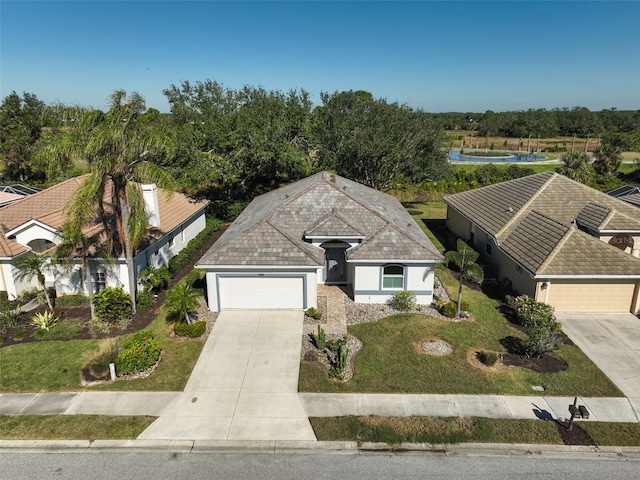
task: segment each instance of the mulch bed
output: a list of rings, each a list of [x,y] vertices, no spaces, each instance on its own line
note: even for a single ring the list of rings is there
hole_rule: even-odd
[[[556,373],[567,369],[568,365],[565,361],[551,355],[544,355],[539,358],[529,357],[512,353],[504,353],[502,356],[502,364],[509,366],[517,366],[529,369],[538,373]]]
[[[569,421],[562,421],[556,420],[557,429],[562,441],[564,445],[576,445],[597,446],[596,442],[591,438],[589,434],[578,425],[578,423],[574,423],[573,428],[570,432],[568,429],[569,425]]]
[[[138,312],[132,317],[131,322],[124,331],[114,326],[109,333],[96,334],[90,332],[86,323],[82,333],[71,338],[55,339],[59,341],[97,339],[111,338],[141,330],[147,327],[157,315],[160,308],[164,303],[166,296],[166,290],[162,290],[155,298],[152,306]],[[42,306],[31,312],[26,313],[18,325],[14,327],[8,327],[5,332],[0,335],[5,340],[0,344],[0,348],[16,344],[46,341],[52,341],[47,339],[42,340],[35,337],[34,334],[36,329],[30,325],[30,318],[36,313],[47,310],[47,306]],[[191,262],[177,275],[170,281],[169,288],[171,288],[192,271],[196,263],[226,229],[225,225],[214,233],[209,240],[194,256]],[[62,306],[57,308],[61,314],[59,322],[69,319],[76,318],[90,319],[90,306]],[[26,332],[22,340],[15,340],[16,333],[22,330]]]

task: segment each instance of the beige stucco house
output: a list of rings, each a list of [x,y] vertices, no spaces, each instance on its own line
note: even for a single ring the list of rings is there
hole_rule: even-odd
[[[470,242],[483,255],[483,259],[494,266],[500,279],[506,280],[516,292],[527,294],[553,306],[558,311],[589,312],[640,312],[640,215],[637,207],[555,173],[545,172],[534,175],[444,197],[447,207],[447,226],[454,233]]]
[[[86,175],[70,179],[0,208],[0,291],[7,291],[9,299],[13,299],[24,289],[35,285],[34,281],[20,280],[16,265],[25,255],[50,251],[61,242],[59,232],[64,222],[64,208],[73,194],[87,177]],[[170,259],[186,246],[189,241],[206,227],[205,215],[206,201],[199,201],[179,193],[171,194],[153,184],[140,184],[148,220],[148,229],[145,236],[134,253],[134,264],[136,276],[149,265],[166,267]],[[95,292],[109,286],[121,286],[127,291],[139,285],[130,286],[124,257],[117,258],[112,266],[103,259],[93,256],[89,260],[89,266]],[[56,267],[46,272],[46,285],[55,287],[59,295],[80,293],[82,284],[79,270],[80,260],[77,259],[72,269]],[[103,231],[99,221],[89,232],[93,234]]]

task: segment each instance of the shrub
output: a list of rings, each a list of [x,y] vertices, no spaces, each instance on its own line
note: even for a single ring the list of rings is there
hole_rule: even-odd
[[[203,335],[206,329],[206,321],[198,321],[191,324],[187,324],[186,322],[179,321],[174,323],[174,333],[179,336],[184,337],[194,338],[199,337]]]
[[[411,291],[398,291],[393,295],[389,301],[389,305],[396,310],[403,311],[408,311],[415,307],[416,303],[416,298],[415,294]]]
[[[36,287],[32,287],[30,288],[24,289],[23,291],[18,294],[17,299],[19,303],[24,304],[28,303],[28,302],[37,297],[38,294],[40,290]]]
[[[316,320],[320,320],[322,317],[322,313],[315,308],[314,307],[310,307],[305,311],[305,315]]]
[[[22,316],[23,312],[18,308],[14,309],[10,309],[2,312],[0,312],[0,325],[5,326],[15,326],[18,322]]]
[[[490,367],[494,365],[498,361],[498,357],[497,353],[483,350],[478,352],[477,356],[479,361],[485,365]]]
[[[97,318],[89,320],[88,325],[89,323],[89,329],[92,334],[98,334],[109,333],[111,328],[111,324],[109,322],[101,320]]]
[[[557,350],[563,344],[560,335],[560,322],[554,321],[547,324],[542,324],[529,328],[526,333],[527,337],[523,343],[524,349],[527,356],[531,356],[539,357],[547,353],[551,353]]]
[[[528,328],[534,327],[541,324],[545,324],[551,321],[555,321],[554,308],[544,303],[536,301],[535,299],[526,295],[521,295],[513,299],[512,304],[516,311],[516,314],[519,322],[523,327]]]
[[[5,311],[11,309],[11,303],[8,299],[8,292],[6,291],[0,291],[0,312]]]
[[[318,350],[323,351],[326,346],[326,334],[319,324],[317,328],[317,333],[311,333],[311,335],[313,343]]]
[[[123,319],[132,317],[132,309],[131,300],[128,294],[120,287],[108,287],[97,293],[93,296],[93,300],[96,314],[99,319],[109,322],[116,322]]]
[[[56,298],[56,305],[61,306],[83,306],[89,304],[89,298],[84,295],[74,294],[72,295],[64,295]]]
[[[129,375],[146,371],[158,361],[160,355],[161,347],[159,342],[155,340],[153,333],[149,331],[141,331],[131,336],[117,353],[115,359],[116,370],[119,375]]]
[[[443,302],[443,305],[438,309],[441,314],[445,316],[450,318],[454,318],[456,316],[457,312],[457,306],[456,302],[452,301],[448,301],[450,302]]]
[[[205,244],[214,232],[220,228],[222,224],[220,220],[209,218],[207,218],[205,229],[194,238],[174,257],[170,260],[168,269],[172,275],[175,275],[184,269]]]
[[[171,275],[168,268],[164,267],[160,267],[148,266],[141,274],[141,280],[147,287],[155,292],[168,288],[171,277]]]
[[[136,295],[136,305],[138,310],[143,310],[149,307],[153,304],[153,293],[150,287],[145,287],[144,289],[137,292]]]
[[[304,360],[306,361],[313,362],[318,360],[318,356],[317,351],[313,350],[309,350],[305,352],[304,356]]]
[[[56,325],[58,320],[58,316],[53,312],[48,310],[41,313],[38,313],[33,316],[31,321],[31,325],[35,327],[39,330],[45,331],[49,331],[52,327]]]

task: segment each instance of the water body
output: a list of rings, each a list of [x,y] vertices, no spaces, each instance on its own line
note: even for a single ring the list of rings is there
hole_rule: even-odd
[[[506,152],[509,154],[505,156],[488,157],[486,156],[474,156],[473,152],[462,154],[461,155],[459,150],[451,150],[448,157],[453,161],[479,162],[494,163],[503,163],[526,162],[531,162],[544,160],[546,157],[543,155],[539,155],[522,152]]]

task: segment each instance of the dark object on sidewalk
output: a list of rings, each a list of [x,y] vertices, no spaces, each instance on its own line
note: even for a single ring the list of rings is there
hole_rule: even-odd
[[[579,408],[574,405],[569,405],[569,411],[572,418],[581,418],[581,414],[579,410]]]
[[[580,405],[578,408],[580,414],[583,419],[589,419],[589,413],[585,406],[584,405]]]

